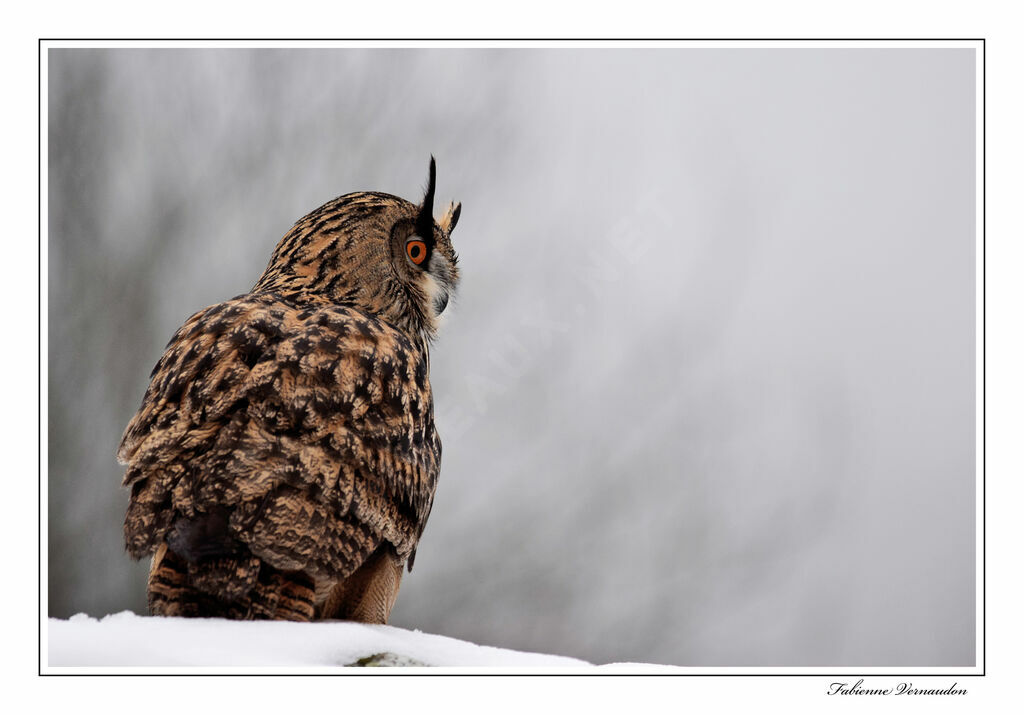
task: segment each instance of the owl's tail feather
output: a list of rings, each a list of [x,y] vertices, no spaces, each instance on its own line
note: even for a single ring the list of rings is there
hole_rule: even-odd
[[[391,544],[384,542],[373,553],[351,576],[336,585],[319,608],[319,617],[324,618],[349,620],[367,623],[386,624],[397,597],[404,565]]]
[[[241,620],[261,619],[303,621],[312,620],[314,613],[314,583],[311,577],[301,572],[282,572],[252,556],[222,557],[190,562],[163,543],[154,556],[149,575],[148,590],[149,611],[152,615],[187,617],[216,617]]]

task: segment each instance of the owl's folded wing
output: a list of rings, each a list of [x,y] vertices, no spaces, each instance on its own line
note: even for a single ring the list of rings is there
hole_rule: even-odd
[[[435,431],[425,351],[393,327],[356,309],[328,305],[289,307],[271,295],[250,295],[197,312],[178,332],[155,368],[141,408],[127,428],[117,456],[129,466],[124,480],[132,495],[125,523],[126,544],[132,556],[143,557],[165,541],[177,522],[214,512],[226,513],[230,536],[277,569],[307,571],[317,576],[345,578],[383,541],[391,542],[402,561],[413,552],[430,510],[439,467],[440,443]]]

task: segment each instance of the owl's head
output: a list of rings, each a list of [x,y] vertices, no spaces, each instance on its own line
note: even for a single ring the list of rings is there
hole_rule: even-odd
[[[431,156],[428,185],[423,199],[418,205],[395,196],[377,192],[362,192],[343,195],[301,218],[279,243],[263,275],[252,292],[274,292],[290,302],[323,301],[360,308],[385,320],[415,337],[433,338],[458,282],[457,256],[449,239],[461,213],[461,204],[451,203],[440,221],[434,219],[433,210],[436,176],[435,160]]]

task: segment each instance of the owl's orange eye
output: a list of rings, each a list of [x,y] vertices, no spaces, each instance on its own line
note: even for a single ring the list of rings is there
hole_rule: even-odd
[[[410,259],[414,264],[419,265],[423,263],[427,256],[427,247],[424,241],[417,239],[407,242],[406,250]]]

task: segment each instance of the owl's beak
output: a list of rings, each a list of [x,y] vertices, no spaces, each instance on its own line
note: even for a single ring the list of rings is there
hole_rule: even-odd
[[[445,310],[449,300],[449,293],[446,291],[442,291],[435,297],[434,302],[435,314],[440,315]]]

